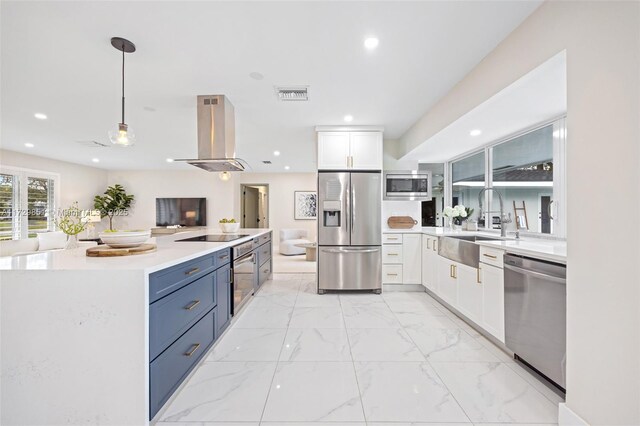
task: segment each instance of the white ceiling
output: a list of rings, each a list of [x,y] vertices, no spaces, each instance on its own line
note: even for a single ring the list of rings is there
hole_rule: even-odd
[[[248,161],[254,171],[282,172],[285,165],[291,165],[291,172],[315,170],[314,126],[342,124],[343,115],[354,115],[353,125],[383,125],[386,138],[397,139],[539,5],[542,1],[342,2],[7,2],[1,2],[1,66],[2,148],[111,169],[177,169],[191,166],[166,162],[165,158],[192,158],[196,156],[195,96],[201,94],[226,94],[234,105],[236,114],[237,155]],[[75,142],[94,140],[107,144],[107,132],[118,124],[120,111],[120,54],[108,42],[113,35],[128,38],[137,45],[137,52],[127,56],[127,123],[136,130],[138,144],[131,148],[87,148]],[[310,102],[280,103],[274,95],[274,85],[310,85]],[[378,49],[372,52],[363,49],[363,39],[371,34],[381,39]],[[46,113],[50,119],[43,121],[33,119],[36,112]],[[248,77],[253,71],[265,75],[261,81]],[[274,161],[270,167],[260,163],[263,158]],[[36,145],[31,149],[24,148],[26,141]],[[271,154],[276,149],[283,153],[277,158]],[[91,163],[93,157],[101,159],[98,164]]]
[[[476,149],[489,143],[494,142],[533,126],[558,117],[566,113],[567,107],[566,52],[563,51],[546,61],[433,136],[403,157],[401,161],[434,162],[442,162]],[[477,129],[483,132],[477,136],[471,136],[470,132]]]

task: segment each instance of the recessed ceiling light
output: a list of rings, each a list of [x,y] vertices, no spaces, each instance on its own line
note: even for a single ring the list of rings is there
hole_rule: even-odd
[[[372,50],[378,47],[379,42],[378,38],[374,37],[369,37],[365,39],[364,44],[365,48]]]
[[[344,117],[344,121],[346,122],[350,122],[353,121],[353,116],[351,115],[345,115]]]
[[[248,75],[253,79],[258,80],[262,80],[264,77],[264,75],[258,72],[252,72]]]
[[[475,130],[471,130],[469,134],[471,135],[469,136],[478,136],[483,133],[482,132],[480,129],[473,129]]]
[[[37,119],[42,120],[46,120],[48,118],[46,114],[40,113],[35,113],[34,116]]]
[[[28,148],[33,148],[34,146],[34,144],[32,143],[24,143],[24,146]]]
[[[284,167],[285,170],[289,170],[290,169],[290,165],[289,167],[288,165]]]
[[[276,156],[280,156],[280,151],[277,151],[277,150],[273,152],[273,155]]]
[[[170,158],[167,158],[166,161],[167,162],[169,163],[174,162],[174,159]]]
[[[95,163],[98,163],[100,160],[97,158],[92,158],[92,159],[91,161]]]

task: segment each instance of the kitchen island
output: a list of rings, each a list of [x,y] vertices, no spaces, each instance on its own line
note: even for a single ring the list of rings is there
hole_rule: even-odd
[[[86,424],[145,425],[195,366],[227,325],[232,294],[230,290],[232,257],[231,247],[271,234],[269,229],[242,229],[237,232],[247,236],[230,242],[175,242],[181,239],[220,232],[216,228],[157,237],[157,251],[149,254],[109,258],[88,258],[81,249],[0,258],[0,316],[2,381],[0,415],[0,424]]]

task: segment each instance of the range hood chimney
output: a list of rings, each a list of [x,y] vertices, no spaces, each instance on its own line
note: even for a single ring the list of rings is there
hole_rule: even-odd
[[[235,128],[234,107],[224,95],[202,95],[197,97],[197,120],[198,142],[198,158],[175,160],[184,162],[211,172],[228,171],[244,171],[246,162],[235,157]]]

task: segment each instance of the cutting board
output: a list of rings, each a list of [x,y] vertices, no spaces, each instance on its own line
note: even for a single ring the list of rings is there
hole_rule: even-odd
[[[394,229],[409,229],[413,227],[419,223],[410,216],[390,216],[387,222],[389,228]]]
[[[86,251],[86,256],[91,257],[107,257],[126,256],[150,253],[156,251],[156,244],[143,244],[139,246],[131,248],[112,248],[108,246],[104,245],[95,247],[88,248]]]

